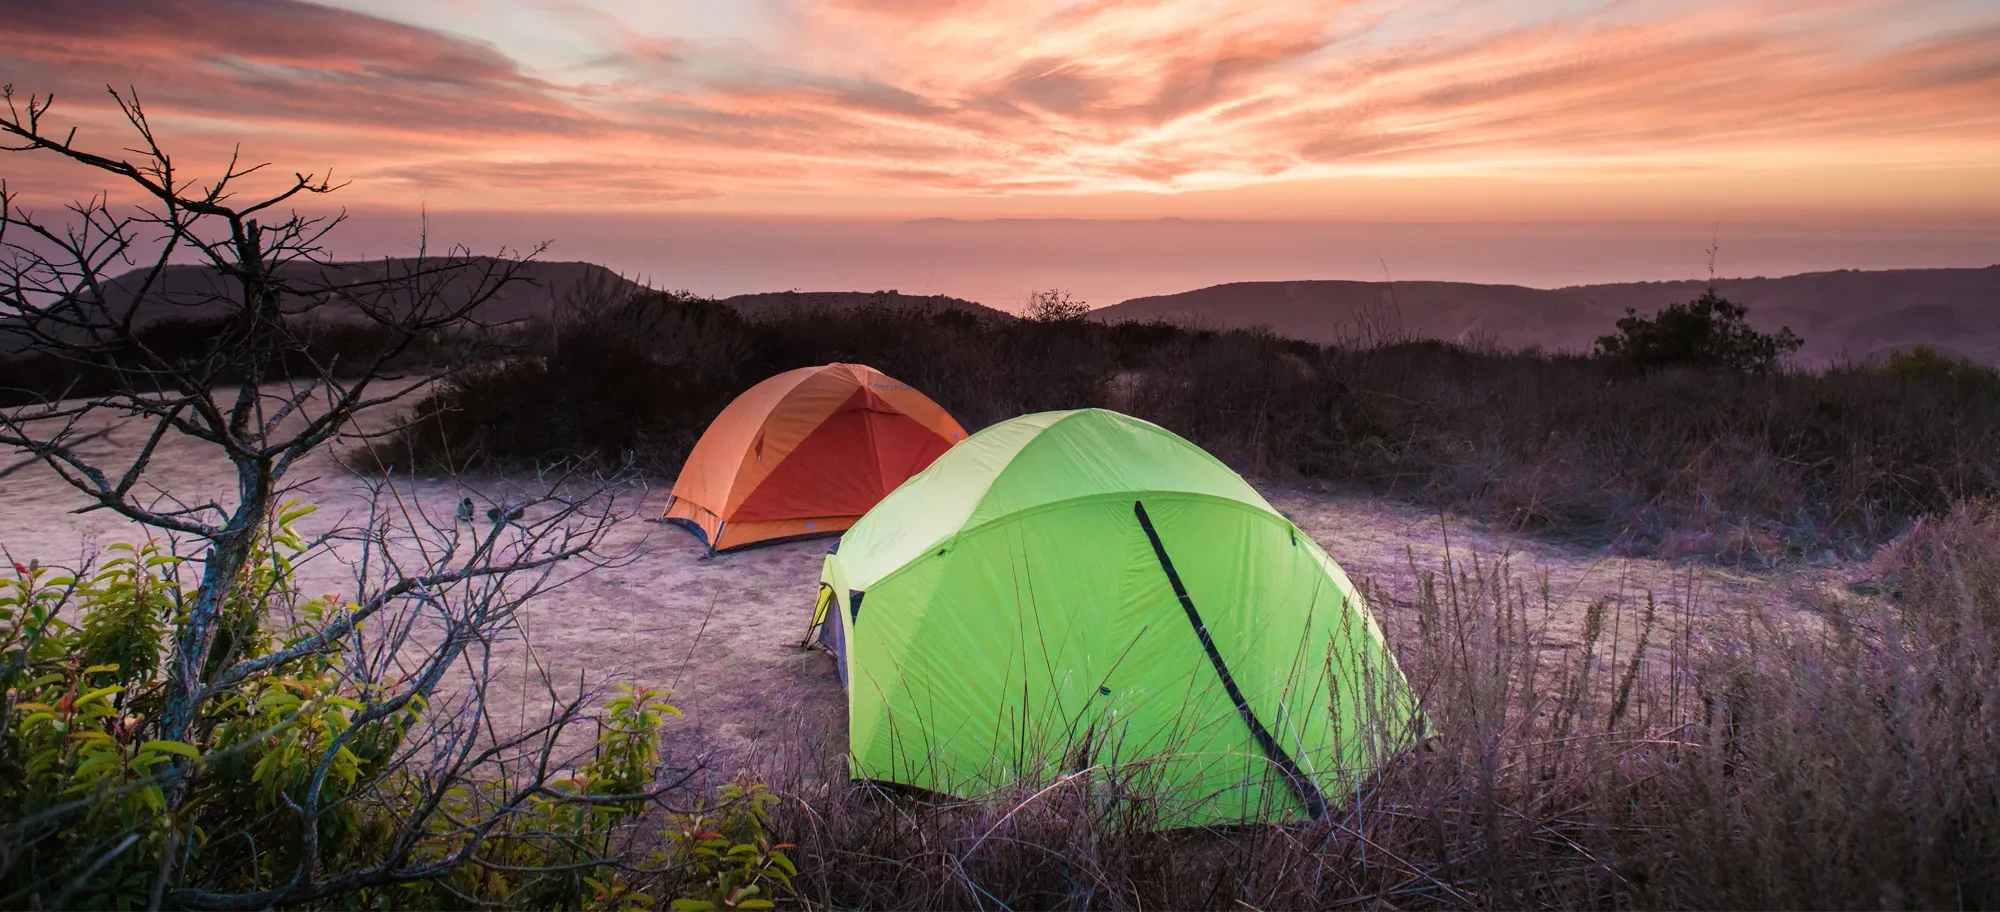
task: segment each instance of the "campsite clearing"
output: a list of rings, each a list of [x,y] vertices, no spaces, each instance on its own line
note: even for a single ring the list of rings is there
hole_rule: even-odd
[[[791,542],[709,558],[701,541],[658,522],[668,493],[659,483],[633,493],[605,547],[630,557],[559,587],[531,606],[522,623],[534,654],[504,643],[494,660],[502,668],[499,720],[536,704],[521,672],[539,667],[568,689],[578,681],[631,680],[673,686],[687,718],[670,727],[669,746],[678,761],[705,754],[718,781],[750,767],[780,747],[810,742],[844,750],[846,702],[832,660],[824,652],[800,648],[831,539]],[[1648,559],[1609,557],[1382,500],[1252,481],[1268,501],[1316,540],[1363,590],[1378,585],[1390,598],[1375,607],[1394,647],[1404,622],[1395,603],[1415,590],[1412,570],[1436,570],[1445,559],[1505,560],[1521,584],[1551,593],[1545,617],[1537,620],[1543,649],[1575,646],[1587,605],[1606,598],[1627,618],[1617,632],[1628,650],[1636,634],[1631,618],[1650,592],[1665,605],[1693,604],[1693,612],[1661,611],[1674,637],[1654,634],[1655,647],[1678,636],[1684,617],[1699,629],[1720,612],[1783,612],[1837,590],[1843,567],[1808,567],[1768,573]],[[39,465],[9,474],[0,503],[0,545],[13,560],[64,564],[140,534],[136,526],[104,511],[76,514],[84,498]],[[169,436],[153,461],[158,484],[188,499],[231,499],[233,482],[206,443]],[[332,526],[343,514],[365,506],[359,480],[329,454],[317,454],[296,475],[306,480],[292,496],[322,508],[301,524],[308,532]],[[462,496],[501,500],[524,483],[520,479],[488,478],[415,478],[400,486],[405,502],[449,523]],[[323,556],[300,571],[307,592],[341,592],[350,569]],[[126,451],[144,442],[137,431],[119,429],[81,445],[87,456]]]

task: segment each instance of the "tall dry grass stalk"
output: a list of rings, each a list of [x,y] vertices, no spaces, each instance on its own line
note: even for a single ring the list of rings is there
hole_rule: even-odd
[[[1378,590],[1373,599],[1426,710],[1425,744],[1392,760],[1330,818],[1312,824],[1153,832],[1107,812],[1088,775],[1035,781],[978,804],[916,796],[848,782],[840,731],[821,731],[770,757],[764,772],[784,796],[774,829],[798,845],[798,899],[808,906],[856,908],[981,908],[1694,907],[1698,908],[1979,907],[2000,904],[2000,718],[1995,597],[2000,594],[2000,509],[1973,503],[1920,527],[1878,559],[1891,597],[1819,599],[1767,617],[1720,617],[1667,597],[1588,605],[1580,637],[1559,641],[1550,620],[1568,610],[1504,564],[1475,559],[1418,572],[1414,595],[1398,602]]]

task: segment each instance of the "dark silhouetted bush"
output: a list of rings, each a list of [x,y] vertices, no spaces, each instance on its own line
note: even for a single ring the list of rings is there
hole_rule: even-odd
[[[382,458],[400,465],[460,470],[519,468],[579,459],[600,464],[632,464],[657,472],[674,472],[707,424],[739,390],[747,347],[744,321],[726,306],[684,294],[650,292],[625,300],[598,300],[587,292],[563,303],[552,318],[508,330],[500,348],[508,354],[449,373],[414,409],[416,422],[383,451]]]
[[[1065,290],[1051,289],[1031,293],[1022,318],[1031,322],[1052,323],[1079,323],[1089,319],[1090,309],[1087,302],[1076,300]]]
[[[1746,371],[1770,371],[1804,343],[1786,326],[1774,334],[1759,332],[1747,323],[1747,308],[1719,296],[1712,288],[1691,303],[1670,305],[1651,318],[1640,316],[1631,308],[1617,324],[1618,332],[1598,338],[1597,347],[1600,355],[1625,361],[1643,370],[1671,367],[1719,368]]]
[[[264,376],[313,377],[327,371],[337,377],[354,377],[392,344],[392,332],[384,327],[352,321],[288,321],[286,344],[264,364]],[[85,397],[105,394],[116,389],[121,374],[111,366],[129,359],[131,352],[109,347],[91,359],[31,353],[0,357],[0,407],[42,402],[45,396]],[[157,321],[137,331],[136,343],[168,360],[185,365],[215,360],[232,365],[217,375],[222,383],[240,382],[250,366],[231,356],[230,348],[241,343],[227,318],[169,319]],[[466,330],[435,331],[398,355],[386,368],[397,371],[419,371],[476,358],[484,342],[478,335]]]

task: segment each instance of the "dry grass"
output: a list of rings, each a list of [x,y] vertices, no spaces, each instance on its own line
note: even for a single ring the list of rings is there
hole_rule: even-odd
[[[2000,494],[2000,382],[1972,383],[1942,373],[1851,368],[1773,376],[1683,369],[1635,376],[1595,359],[1483,351],[1433,342],[1324,347],[1250,332],[1212,332],[1159,324],[1041,323],[871,309],[838,313],[806,311],[750,323],[709,302],[658,295],[575,310],[557,325],[525,332],[523,354],[464,375],[426,404],[439,419],[401,441],[400,465],[518,468],[581,455],[674,473],[709,419],[740,391],[780,370],[838,360],[868,363],[921,388],[972,429],[1032,411],[1102,405],[1159,422],[1247,472],[1384,495],[1541,534],[1635,553],[1761,563],[1790,558],[1860,558],[1922,516],[1965,498]]]
[[[1801,617],[1667,624],[1666,613],[1690,609],[1662,599],[1629,611],[1606,601],[1593,608],[1584,646],[1552,648],[1537,635],[1547,611],[1539,595],[1502,566],[1473,560],[1425,573],[1413,599],[1382,611],[1434,727],[1426,747],[1395,760],[1331,819],[1314,824],[1150,833],[1107,811],[1087,779],[1025,783],[1004,799],[980,804],[930,801],[847,783],[838,732],[810,734],[768,758],[762,771],[785,796],[775,830],[799,845],[799,900],[810,906],[857,908],[1330,908],[1351,905],[1411,907],[1977,908],[2000,904],[2000,770],[1990,746],[2000,741],[1993,596],[2000,588],[2000,510],[1974,503],[1921,527],[1883,555],[1884,578],[1900,581],[1896,600],[1829,599]]]

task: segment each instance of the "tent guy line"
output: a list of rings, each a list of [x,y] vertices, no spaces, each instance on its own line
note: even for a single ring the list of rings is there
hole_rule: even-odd
[[[1175,594],[1217,675],[1260,748],[1283,772],[1288,784],[1306,808],[1310,817],[1317,820],[1325,816],[1326,804],[1324,797],[1258,718],[1241,691],[1187,591],[1141,501],[1134,500],[1134,511]]]

